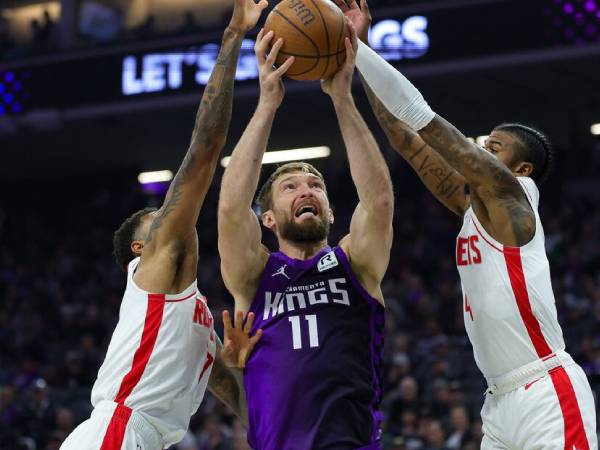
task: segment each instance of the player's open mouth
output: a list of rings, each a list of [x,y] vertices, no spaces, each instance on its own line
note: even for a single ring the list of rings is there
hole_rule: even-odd
[[[317,208],[313,205],[303,205],[297,209],[295,213],[295,217],[297,218],[301,217],[305,215],[311,215],[316,216],[318,212]]]

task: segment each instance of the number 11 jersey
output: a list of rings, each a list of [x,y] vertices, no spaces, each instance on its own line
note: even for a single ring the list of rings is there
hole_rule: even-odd
[[[244,375],[249,417],[248,442],[254,450],[365,449],[379,449],[381,417],[379,406],[381,400],[384,323],[384,308],[377,300],[370,296],[357,280],[342,249],[326,247],[310,260],[294,260],[279,252],[270,255],[250,309],[256,316],[252,333],[262,327],[263,335],[246,364]]]

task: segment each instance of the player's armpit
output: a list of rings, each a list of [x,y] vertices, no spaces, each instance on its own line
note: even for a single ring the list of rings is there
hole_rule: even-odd
[[[235,219],[236,215],[230,214],[227,205],[220,204],[218,216],[218,248],[221,261],[221,271],[224,282],[227,288],[234,297],[236,302],[236,309],[247,313],[249,308],[261,274],[269,257],[269,251],[261,244],[261,230],[255,213],[250,209],[245,210],[246,214],[239,220]]]
[[[511,195],[504,197],[491,197],[482,199],[475,194],[471,196],[473,208],[477,217],[488,234],[501,244],[513,247],[519,247],[524,245],[531,241],[535,234],[536,230],[536,218],[533,212],[531,205],[522,203],[522,200]]]
[[[359,203],[352,217],[350,228],[350,234],[341,241],[340,245],[348,256],[352,269],[363,286],[371,296],[383,302],[380,286],[388,267],[393,237],[392,221],[383,214],[379,216],[368,213]]]
[[[145,263],[139,265],[134,275],[134,280],[137,286],[146,291],[156,293],[177,294],[185,290],[197,278],[198,252],[198,239],[195,229],[187,239],[173,239],[156,248],[150,253],[145,255]],[[145,246],[143,252],[146,252]]]

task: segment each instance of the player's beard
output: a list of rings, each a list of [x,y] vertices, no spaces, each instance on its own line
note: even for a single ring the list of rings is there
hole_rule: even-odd
[[[305,220],[301,223],[297,223],[292,219],[285,220],[280,227],[280,236],[284,239],[293,242],[303,243],[318,242],[326,239],[329,233],[330,224],[328,219],[325,217],[316,217],[316,220]]]

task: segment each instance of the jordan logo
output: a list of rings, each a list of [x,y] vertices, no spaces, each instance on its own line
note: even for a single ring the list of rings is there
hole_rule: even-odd
[[[290,279],[290,278],[285,272],[285,270],[287,266],[287,264],[285,264],[279,268],[276,272],[272,274],[272,277],[274,277],[278,275],[282,275],[288,279],[289,281]]]

